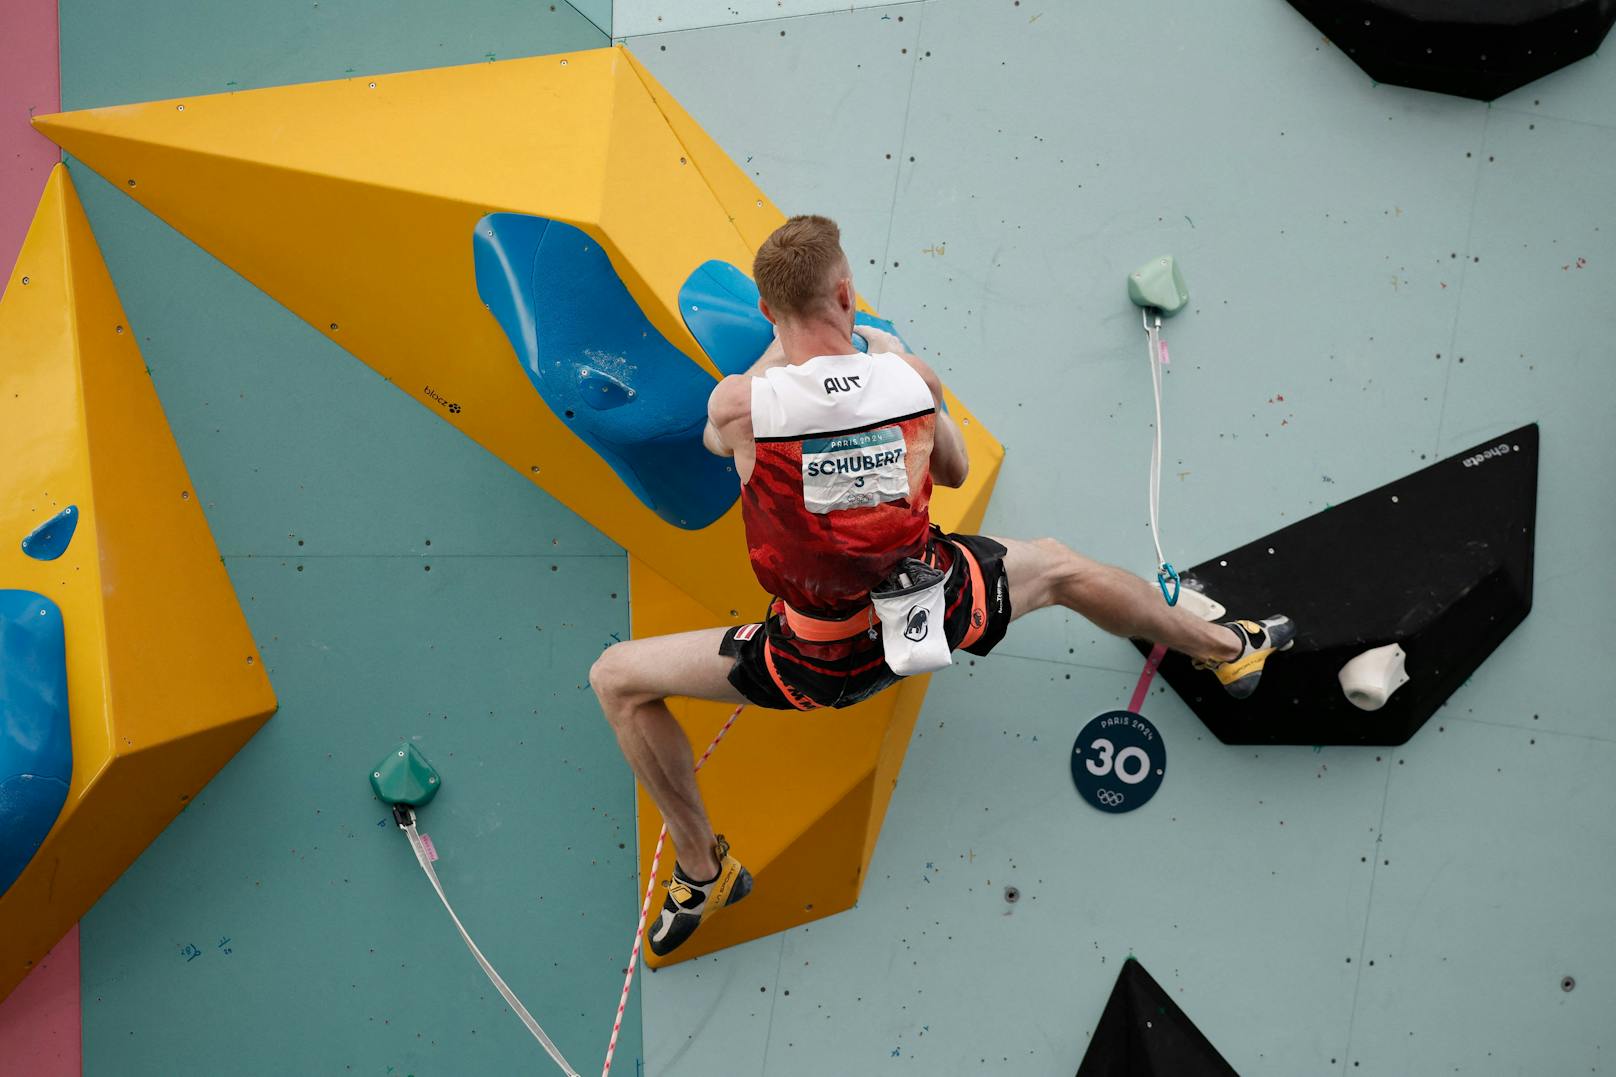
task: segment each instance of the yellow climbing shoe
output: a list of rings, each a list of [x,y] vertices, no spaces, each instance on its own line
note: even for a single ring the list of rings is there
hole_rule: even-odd
[[[1242,652],[1237,658],[1223,662],[1195,661],[1196,668],[1210,670],[1233,698],[1242,699],[1250,697],[1256,689],[1266,662],[1273,653],[1289,649],[1295,642],[1296,630],[1294,622],[1285,615],[1275,615],[1261,621],[1239,620],[1222,624],[1238,636],[1243,646]]]
[[[729,845],[722,835],[716,835],[714,854],[720,865],[718,874],[706,882],[691,880],[676,861],[672,877],[664,883],[667,894],[658,919],[647,927],[647,941],[652,953],[660,957],[670,953],[690,937],[703,920],[726,906],[740,901],[750,893],[753,883],[751,875],[729,851]]]

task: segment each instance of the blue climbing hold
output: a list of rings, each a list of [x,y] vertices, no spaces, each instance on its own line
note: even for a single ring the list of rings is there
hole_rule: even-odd
[[[565,223],[527,214],[499,213],[482,217],[474,233],[474,270],[479,295],[504,330],[535,389],[559,418],[611,467],[641,502],[673,526],[700,530],[724,515],[739,495],[739,484],[731,463],[706,451],[701,441],[714,378],[667,340],[646,318],[599,243],[586,232]]]
[[[744,373],[774,341],[773,327],[759,309],[759,292],[752,279],[734,265],[720,260],[710,260],[697,268],[685,282],[679,293],[680,311],[686,326],[719,370],[727,375]]]
[[[66,800],[73,771],[65,663],[65,639],[60,608],[44,595],[22,590],[0,590],[0,895],[5,892],[26,867],[53,826]]]
[[[80,513],[75,506],[70,506],[43,523],[23,539],[21,546],[25,553],[36,560],[49,561],[59,558],[67,549],[75,533]]]

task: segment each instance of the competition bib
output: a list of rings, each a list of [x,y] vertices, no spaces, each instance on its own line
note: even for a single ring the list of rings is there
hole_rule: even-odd
[[[910,496],[904,437],[900,428],[894,426],[851,434],[802,440],[802,468],[804,503],[809,512],[824,514],[836,510],[870,506],[904,499]]]

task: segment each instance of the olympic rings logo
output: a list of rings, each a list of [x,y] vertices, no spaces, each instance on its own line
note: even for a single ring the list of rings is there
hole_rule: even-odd
[[[1122,793],[1104,789],[1096,791],[1096,798],[1102,804],[1109,807],[1115,807],[1119,806],[1124,802],[1125,798]]]

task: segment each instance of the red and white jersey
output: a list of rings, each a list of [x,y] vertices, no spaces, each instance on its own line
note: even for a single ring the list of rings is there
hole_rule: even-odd
[[[922,557],[929,533],[930,463],[935,423],[934,399],[923,378],[897,354],[815,356],[804,363],[771,368],[752,380],[752,417],[757,463],[742,491],[743,516],[752,566],[763,587],[800,611],[826,615],[846,613],[867,602],[869,590],[883,580],[903,557]]]

